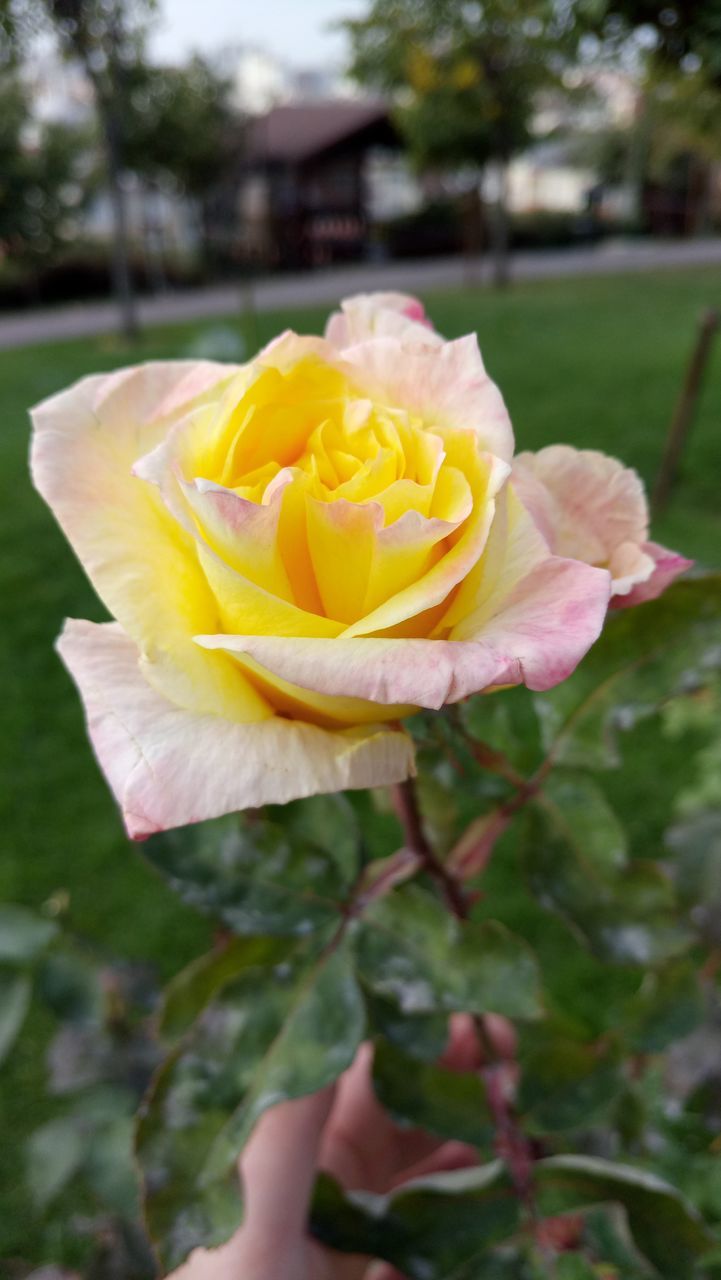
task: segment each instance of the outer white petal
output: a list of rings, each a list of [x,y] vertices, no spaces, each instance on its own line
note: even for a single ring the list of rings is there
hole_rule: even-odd
[[[170,696],[195,710],[233,712],[238,720],[252,720],[269,713],[258,695],[229,664],[198,662],[192,634],[213,626],[219,610],[196,558],[190,538],[166,512],[155,490],[132,474],[133,463],[161,442],[180,413],[191,404],[218,395],[235,368],[205,361],[149,363],[106,375],[88,377],[33,409],[34,433],[31,458],[34,483],[52,510],[104,604],[146,654],[149,676]]]
[[[403,340],[406,345],[432,346],[442,344],[443,339],[432,327],[426,317],[423,304],[413,296],[395,292],[380,292],[368,294],[359,294],[343,300],[341,304],[341,311],[332,314],[327,324],[325,335],[329,342],[340,349],[374,337],[395,337]]]
[[[483,449],[508,462],[513,454],[513,433],[508,412],[499,389],[486,372],[475,334],[436,345],[408,343],[401,337],[378,337],[360,342],[343,350],[342,358],[355,372],[357,383],[369,397],[383,403],[403,408],[418,416],[427,426],[440,425],[456,428],[474,429]]]
[[[58,643],[59,651],[82,696],[93,749],[122,810],[129,836],[139,840],[155,832],[267,803],[280,803],[318,793],[375,786],[403,780],[414,773],[413,744],[403,731],[374,727],[334,732],[278,717],[245,726],[216,716],[191,713],[171,704],[144,680],[138,664],[138,650],[119,625],[69,620]]]

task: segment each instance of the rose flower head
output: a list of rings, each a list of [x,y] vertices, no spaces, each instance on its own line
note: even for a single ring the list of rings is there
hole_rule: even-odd
[[[81,381],[34,410],[33,476],[115,621],[100,625],[71,619],[59,640],[60,653],[81,691],[93,746],[133,837],[246,808],[323,792],[398,782],[414,772],[412,741],[399,722],[418,708],[438,708],[474,693],[524,682],[533,690],[545,690],[568,676],[601,631],[617,561],[582,538],[552,537],[540,501],[526,500],[527,484],[509,482],[514,439],[502,396],[486,373],[474,335],[447,343],[429,326],[420,303],[401,294],[350,298],[330,321],[325,338],[283,334],[242,367],[198,361],[153,363]]]

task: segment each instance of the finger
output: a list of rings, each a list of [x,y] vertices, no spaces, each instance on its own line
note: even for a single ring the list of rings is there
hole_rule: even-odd
[[[304,1234],[323,1130],[333,1105],[334,1089],[330,1086],[318,1093],[273,1107],[262,1116],[241,1158],[240,1169],[245,1201],[245,1226],[248,1234],[282,1233],[296,1238]]]
[[[371,1076],[373,1046],[367,1043],[360,1048],[353,1064],[339,1080],[333,1107],[320,1148],[319,1163],[347,1189],[362,1187],[369,1190],[381,1190],[382,1171],[394,1142],[393,1126],[387,1114],[380,1106],[372,1089]]]
[[[197,1249],[168,1280],[269,1280],[305,1280],[307,1259],[306,1220],[321,1132],[333,1102],[333,1089],[329,1088],[317,1094],[275,1106],[261,1117],[239,1162],[244,1191],[245,1207],[243,1225],[225,1245],[213,1250]]]
[[[395,1124],[376,1098],[372,1081],[373,1046],[367,1042],[361,1048],[352,1066],[339,1081],[334,1104],[321,1146],[319,1158],[320,1166],[335,1176],[346,1189],[361,1188],[384,1193],[412,1168],[427,1160],[444,1145],[444,1140],[419,1128],[402,1128]],[[441,1063],[451,1070],[469,1070],[477,1067],[482,1059],[472,1017],[461,1015],[450,1020],[449,1042]],[[470,1148],[465,1148],[464,1165],[471,1161]]]
[[[498,1058],[507,1060],[512,1059],[516,1056],[517,1048],[517,1034],[511,1022],[503,1016],[493,1013],[489,1013],[483,1016],[483,1021],[486,1035]]]
[[[449,1037],[445,1050],[438,1061],[438,1065],[452,1071],[461,1073],[478,1070],[484,1061],[474,1019],[470,1014],[452,1014],[449,1021]]]
[[[409,1165],[393,1180],[392,1189],[395,1189],[414,1179],[428,1176],[432,1174],[476,1166],[479,1162],[478,1151],[468,1144],[453,1139],[436,1145],[435,1150],[413,1164]]]
[[[364,1277],[364,1280],[408,1280],[405,1276],[390,1264],[382,1262],[376,1262],[369,1268]]]

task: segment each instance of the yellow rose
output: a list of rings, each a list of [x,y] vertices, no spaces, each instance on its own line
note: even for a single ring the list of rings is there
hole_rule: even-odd
[[[609,599],[609,572],[554,554],[507,480],[514,442],[502,397],[485,372],[474,336],[447,343],[427,325],[420,303],[396,294],[354,298],[330,321],[325,339],[283,334],[243,368],[202,362],[153,364],[85,380],[35,410],[34,477],[116,622],[100,626],[71,620],[59,648],[83,695],[94,747],[133,836],[247,807],[325,791],[395,782],[413,772],[413,746],[397,721],[418,707],[437,708],[475,692],[522,681],[544,689],[567,676],[599,632]]]

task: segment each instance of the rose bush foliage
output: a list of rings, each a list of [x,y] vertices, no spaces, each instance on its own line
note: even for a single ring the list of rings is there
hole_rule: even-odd
[[[255,806],[331,791],[399,782],[415,772],[413,742],[399,723],[408,715],[518,683],[545,691],[567,678],[598,636],[609,605],[633,604],[658,594],[689,562],[649,542],[646,502],[638,476],[604,455],[556,446],[513,459],[513,433],[503,399],[486,372],[474,335],[447,342],[431,328],[419,303],[400,294],[352,297],[329,321],[324,338],[283,334],[240,368],[203,361],[151,364],[84,380],[34,410],[33,475],[115,621],[100,625],[71,619],[58,644],[82,694],[93,745],[133,837]]]

